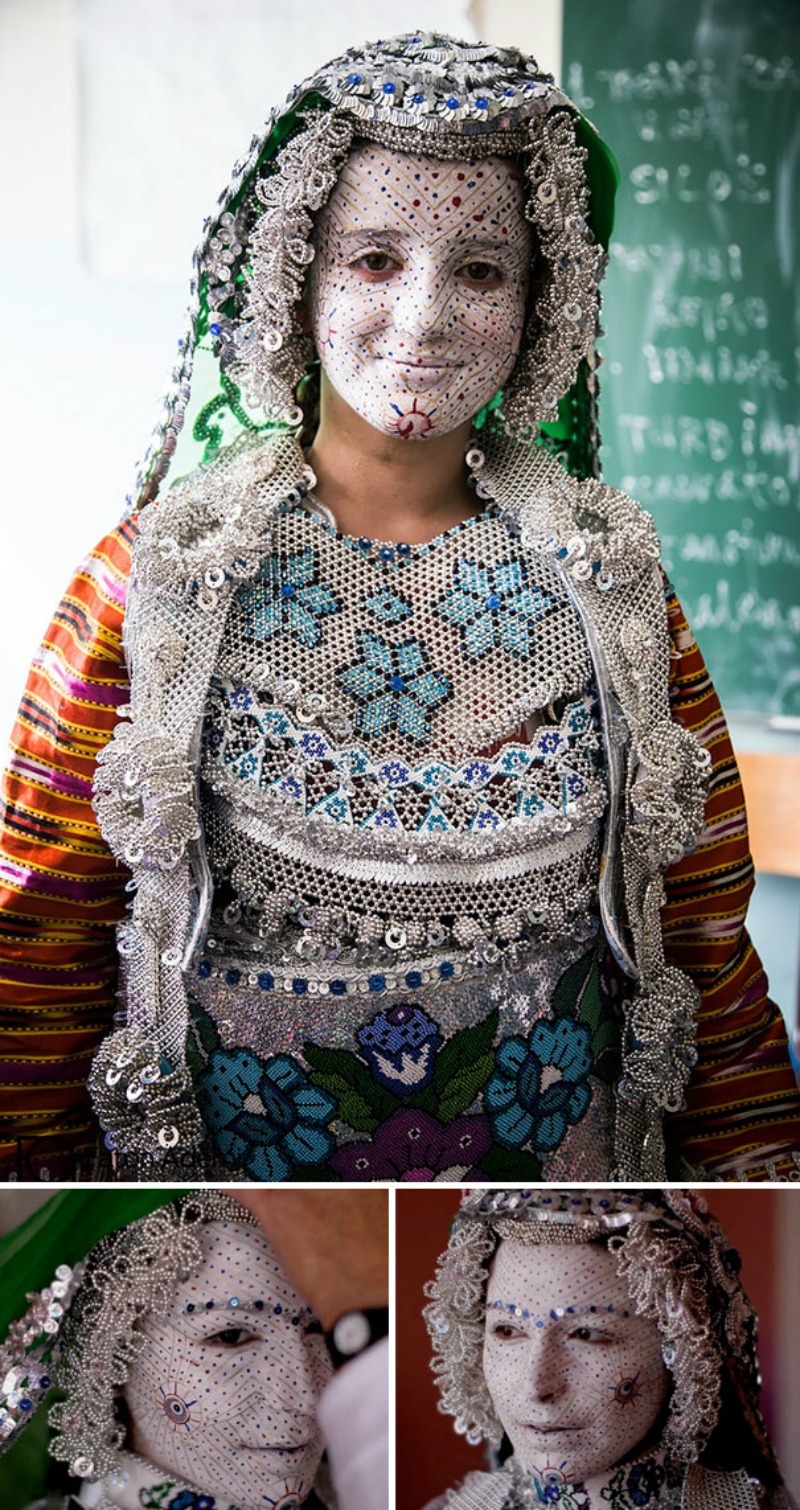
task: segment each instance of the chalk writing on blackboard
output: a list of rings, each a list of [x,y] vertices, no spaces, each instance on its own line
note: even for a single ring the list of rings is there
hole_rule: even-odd
[[[604,0],[566,0],[564,37],[565,85],[618,155],[622,175],[618,211],[609,253],[600,415],[606,477],[651,508],[661,535],[665,565],[675,581],[725,703],[741,712],[796,713],[800,699],[800,404],[800,334],[798,205],[800,201],[799,99],[800,9],[793,0],[774,0],[764,9],[743,0],[711,0],[701,8],[676,5],[673,0]]]

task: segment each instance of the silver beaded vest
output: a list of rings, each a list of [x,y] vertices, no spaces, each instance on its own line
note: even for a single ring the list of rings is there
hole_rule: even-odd
[[[106,841],[134,873],[132,913],[118,931],[127,1017],[98,1052],[90,1083],[107,1144],[122,1173],[175,1170],[259,1179],[547,1178],[664,1178],[663,1112],[678,1109],[694,1059],[695,989],[664,961],[660,925],[663,869],[693,845],[702,827],[706,752],[669,718],[666,614],[653,521],[630,499],[594,480],[578,483],[542,450],[492,440],[480,476],[485,510],[424,547],[343,538],[312,510],[299,445],[287,436],[244,442],[143,511],[125,622],[132,705],[99,764],[94,800]]]

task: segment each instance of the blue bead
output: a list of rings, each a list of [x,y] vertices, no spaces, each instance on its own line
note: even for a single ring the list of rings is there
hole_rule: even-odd
[[[290,583],[282,584],[281,591],[281,596],[285,598],[293,598],[296,594],[296,587]]]
[[[41,1376],[39,1382],[39,1387],[44,1390],[50,1387],[51,1383],[51,1379],[47,1376]]]
[[[442,979],[448,979],[452,977],[454,973],[454,966],[452,962],[444,961],[439,967],[439,974]]]
[[[23,1398],[19,1402],[19,1408],[23,1411],[28,1411],[33,1408],[31,1399]]]
[[[197,974],[201,978],[207,978],[211,973],[212,967],[211,962],[207,960],[202,960],[199,965]]]
[[[360,537],[358,541],[359,546],[364,550],[368,550],[371,549],[373,541],[367,537]]]
[[[273,1313],[278,1315],[282,1314],[283,1309],[280,1304],[276,1304],[273,1308]]]
[[[188,1303],[186,1307],[187,1313],[193,1313],[195,1309],[194,1303]]]
[[[226,972],[225,980],[228,985],[235,986],[239,984],[241,977],[241,973],[239,969],[233,968]]]
[[[380,548],[379,552],[379,556],[382,560],[389,561],[394,559],[395,552],[393,548],[387,545]]]
[[[274,978],[271,973],[264,971],[258,975],[258,985],[263,990],[271,990],[274,986]]]
[[[417,94],[412,97],[412,103],[423,103],[425,98],[424,94]]]
[[[505,96],[513,96],[516,92],[513,87],[507,87],[504,91]]]
[[[211,324],[209,328],[211,333],[216,336],[220,334],[221,326],[216,322]]]
[[[446,102],[447,108],[452,109],[458,108],[460,101],[456,98],[451,96]]]
[[[391,680],[389,684],[391,689],[397,692],[403,692],[406,686],[405,679],[399,675],[395,675],[389,679]]]
[[[371,975],[368,982],[370,991],[374,993],[379,993],[385,990],[386,985],[385,978],[381,975]]]
[[[308,983],[306,979],[300,978],[295,978],[292,982],[292,989],[295,995],[302,995],[306,993]]]
[[[348,76],[348,82],[356,84],[361,82],[361,75],[357,73],[353,73]]]
[[[337,996],[341,996],[347,994],[347,987],[345,981],[339,979],[329,981],[329,988],[330,994]]]
[[[489,102],[487,98],[481,97],[476,99],[475,104],[477,108],[482,110],[487,109]]]
[[[491,610],[498,608],[502,605],[502,598],[496,593],[492,592],[485,597],[485,605]]]
[[[396,550],[397,554],[403,556],[407,556],[411,554],[411,546],[407,543],[397,543]]]
[[[394,83],[390,82],[383,83],[382,89],[384,93],[389,94],[396,92],[396,87]]]
[[[238,1297],[231,1297],[229,1300],[229,1306],[232,1308],[236,1308],[240,1305],[240,1301]]]
[[[420,988],[422,984],[422,977],[420,972],[416,971],[411,971],[406,974],[405,979],[406,986],[411,990],[416,990]]]

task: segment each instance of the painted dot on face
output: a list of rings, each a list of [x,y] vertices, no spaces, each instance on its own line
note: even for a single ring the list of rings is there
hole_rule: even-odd
[[[363,144],[346,161],[329,203],[317,218],[314,239],[317,254],[311,272],[308,298],[312,328],[323,369],[333,388],[352,409],[382,432],[410,440],[446,433],[474,416],[508,380],[523,334],[532,231],[525,217],[522,175],[513,161],[491,157],[471,179],[468,164],[446,164]]]
[[[227,1502],[231,1484],[236,1484],[237,1506],[250,1510],[294,1496],[304,1499],[311,1490],[323,1448],[316,1418],[317,1397],[331,1372],[322,1337],[305,1333],[310,1314],[286,1279],[263,1235],[247,1223],[228,1220],[207,1223],[197,1230],[204,1258],[200,1270],[177,1286],[169,1313],[162,1317],[148,1316],[137,1326],[146,1343],[130,1368],[125,1394],[131,1420],[131,1445],[154,1465]]]
[[[568,1482],[591,1482],[649,1441],[669,1397],[669,1377],[661,1357],[661,1337],[655,1323],[634,1313],[624,1281],[617,1275],[615,1258],[604,1245],[527,1245],[502,1241],[495,1258],[488,1285],[484,1353],[484,1375],[499,1418],[523,1466],[544,1484],[544,1475],[556,1466]]]

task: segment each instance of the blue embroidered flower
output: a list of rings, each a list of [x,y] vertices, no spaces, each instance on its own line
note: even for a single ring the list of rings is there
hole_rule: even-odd
[[[375,634],[366,631],[357,637],[362,657],[356,664],[340,672],[340,678],[347,692],[360,704],[355,717],[356,726],[364,736],[377,736],[393,725],[402,733],[421,743],[429,741],[431,736],[430,711],[451,693],[450,683],[444,675],[429,668],[427,650],[414,639],[408,639],[398,644],[392,644]]]
[[[418,1007],[408,1004],[398,1004],[376,1016],[358,1031],[357,1038],[374,1079],[398,1096],[406,1096],[422,1090],[429,1083],[434,1071],[436,1053],[442,1042],[438,1026]]]
[[[411,615],[412,609],[403,597],[385,588],[364,601],[364,606],[377,621],[383,623],[396,623]]]
[[[520,561],[502,562],[492,566],[481,565],[472,560],[462,559],[455,572],[454,583],[435,604],[437,613],[462,629],[462,647],[470,658],[480,658],[496,645],[517,656],[528,656],[533,646],[533,625],[547,614],[557,601],[537,586],[529,584],[525,564]]]
[[[302,1068],[288,1055],[276,1055],[264,1061],[248,1050],[215,1050],[198,1081],[198,1098],[203,1118],[212,1131],[218,1150],[229,1168],[243,1168],[250,1177],[263,1182],[287,1179],[293,1165],[312,1166],[324,1162],[334,1145],[328,1126],[336,1110],[336,1102],[324,1091],[311,1085]]]
[[[167,1502],[167,1510],[215,1510],[216,1501],[211,1495],[197,1494],[190,1490],[183,1490]]]
[[[321,637],[320,619],[336,611],[339,605],[330,587],[319,581],[318,553],[308,545],[300,554],[285,557],[275,552],[265,561],[261,578],[239,590],[237,597],[246,617],[248,633],[255,638],[267,640],[281,632],[287,633],[308,647],[316,646]]]
[[[548,1153],[558,1148],[566,1135],[568,1126],[576,1124],[588,1109],[592,1094],[587,1079],[592,1064],[590,1028],[566,1017],[554,1022],[543,1020],[536,1023],[528,1040],[515,1036],[506,1039],[496,1051],[495,1068],[484,1093],[484,1104],[492,1123],[496,1138],[505,1146],[519,1148],[528,1141],[535,1152]]]

